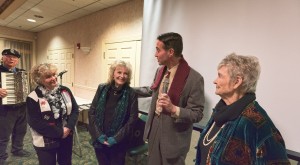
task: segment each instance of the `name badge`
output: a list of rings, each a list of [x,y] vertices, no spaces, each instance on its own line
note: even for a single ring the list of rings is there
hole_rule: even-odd
[[[39,99],[40,107],[41,108],[41,112],[51,111],[51,109],[47,100],[45,99]]]

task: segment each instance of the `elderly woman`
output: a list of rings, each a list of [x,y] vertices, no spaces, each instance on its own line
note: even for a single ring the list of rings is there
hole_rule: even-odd
[[[36,151],[40,165],[56,165],[56,161],[58,164],[71,165],[73,140],[73,130],[78,118],[78,106],[69,88],[59,85],[57,81],[57,67],[52,64],[47,63],[43,64],[37,65],[31,69],[31,75],[32,81],[36,83],[38,87],[28,95],[26,103],[27,103],[28,121],[33,139],[33,145]]]
[[[218,67],[218,76],[214,83],[216,87],[215,93],[222,98],[217,104],[207,125],[200,136],[197,149],[196,165],[205,165],[209,164],[228,165],[276,164],[290,164],[286,152],[284,141],[279,131],[275,126],[270,118],[265,111],[256,100],[255,91],[260,72],[260,66],[257,58],[252,56],[246,56],[231,54],[221,61]]]
[[[126,141],[127,143],[129,133],[138,117],[138,108],[137,97],[133,89],[129,86],[131,78],[132,72],[130,64],[123,61],[116,61],[110,66],[108,82],[105,84],[100,84],[94,97],[89,113],[89,131],[92,138],[92,142],[98,162],[102,165],[120,165],[125,164],[125,158],[127,146]]]

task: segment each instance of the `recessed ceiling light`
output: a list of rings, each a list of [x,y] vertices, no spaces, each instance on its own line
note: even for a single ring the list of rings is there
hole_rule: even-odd
[[[32,19],[27,19],[27,21],[32,22],[36,22],[36,20]]]

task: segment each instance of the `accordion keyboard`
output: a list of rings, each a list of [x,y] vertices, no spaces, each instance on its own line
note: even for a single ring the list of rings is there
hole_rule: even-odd
[[[26,72],[8,73],[3,73],[2,71],[1,76],[1,88],[6,89],[7,91],[7,96],[4,98],[2,98],[2,103],[3,105],[10,104],[16,104],[27,101],[26,100],[26,98],[29,92],[28,83],[27,73]]]

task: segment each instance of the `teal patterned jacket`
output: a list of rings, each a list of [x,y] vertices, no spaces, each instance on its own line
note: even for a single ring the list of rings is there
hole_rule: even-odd
[[[243,110],[239,117],[232,121],[227,122],[224,127],[217,136],[211,149],[209,164],[214,165],[286,165],[290,164],[287,155],[284,141],[279,131],[275,126],[263,108],[255,101],[253,101]],[[200,143],[203,139],[208,130],[213,123],[213,119],[211,118],[201,134],[198,144],[197,149],[196,165],[199,165],[201,161],[200,147]]]

